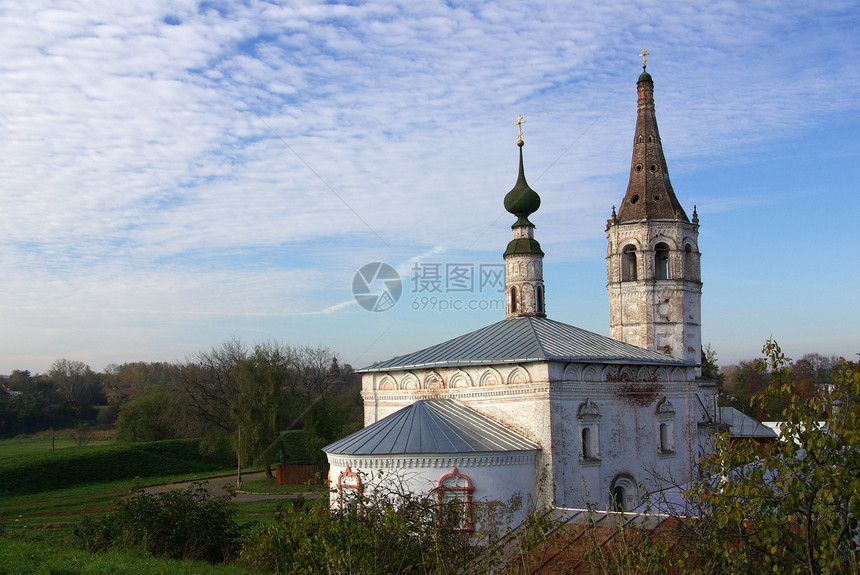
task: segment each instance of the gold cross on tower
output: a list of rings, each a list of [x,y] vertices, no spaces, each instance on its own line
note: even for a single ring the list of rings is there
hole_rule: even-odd
[[[518,141],[521,141],[523,132],[522,131],[522,124],[526,122],[525,121],[520,114],[519,116],[518,114],[517,120],[518,121],[514,124],[518,126],[519,133],[518,134]]]
[[[646,67],[647,55],[651,54],[645,49],[644,48],[640,54],[639,54],[642,58],[643,60],[642,65],[644,71]]]

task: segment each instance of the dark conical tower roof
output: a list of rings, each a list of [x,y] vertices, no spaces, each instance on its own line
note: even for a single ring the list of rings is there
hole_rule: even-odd
[[[690,221],[676,197],[671,184],[656,120],[653,93],[653,80],[650,74],[645,71],[643,65],[643,72],[639,77],[637,84],[638,98],[638,110],[628,188],[617,214],[617,223],[650,219],[669,219]]]

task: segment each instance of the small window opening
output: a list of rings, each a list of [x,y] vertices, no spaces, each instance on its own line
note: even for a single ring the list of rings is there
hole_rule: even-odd
[[[640,164],[636,164],[634,168],[635,172],[639,173],[642,169],[642,165]]]
[[[649,136],[648,138],[648,142],[651,143],[653,142],[653,136]]]
[[[661,280],[669,279],[669,247],[664,243],[659,243],[655,248],[655,257],[656,279]]]
[[[623,249],[622,256],[622,281],[637,281],[637,263],[636,248],[632,245],[628,245]]]
[[[517,298],[517,291],[515,287],[512,287],[510,293],[510,309],[512,313],[517,312],[518,303]]]
[[[652,172],[656,172],[657,170],[657,165],[655,164],[651,164],[650,167],[650,171]]]
[[[543,312],[544,303],[543,300],[543,287],[539,286],[536,289],[536,302],[537,312]]]
[[[637,203],[639,198],[638,194],[635,194],[631,197],[630,202],[631,204],[635,204]]]
[[[664,452],[671,451],[670,446],[668,432],[668,425],[665,423],[661,423],[659,431],[660,435],[660,450]]]

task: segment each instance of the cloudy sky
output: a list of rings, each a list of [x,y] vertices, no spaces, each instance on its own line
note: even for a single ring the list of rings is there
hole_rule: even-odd
[[[711,343],[723,365],[756,356],[771,334],[795,357],[807,352],[853,356],[860,351],[858,223],[860,99],[860,4],[841,0],[570,2],[412,0],[344,3],[237,1],[0,0],[0,375],[19,368],[42,373],[57,358],[81,360],[98,370],[115,361],[176,361],[235,336],[251,344],[271,339],[298,345],[327,345],[356,367],[430,345],[504,318],[502,298],[480,275],[500,263],[514,218],[502,210],[502,199],[517,179],[516,116],[523,114],[527,178],[544,202],[532,219],[546,255],[547,309],[552,318],[608,336],[604,224],[626,189],[636,112],[636,83],[644,47],[654,81],[658,120],[674,189],[688,213],[698,206],[703,282],[703,343]],[[401,298],[390,311],[366,312],[353,298],[355,272],[368,262],[388,262],[403,279]]]

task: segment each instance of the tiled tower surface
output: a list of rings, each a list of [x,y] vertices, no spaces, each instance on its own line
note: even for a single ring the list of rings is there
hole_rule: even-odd
[[[544,285],[542,271],[543,252],[534,237],[534,224],[528,220],[528,216],[537,211],[540,205],[540,198],[536,192],[529,187],[525,179],[523,163],[523,142],[521,138],[517,143],[520,155],[518,179],[513,189],[505,196],[504,205],[507,211],[517,216],[517,221],[513,224],[514,238],[508,245],[504,254],[505,264],[506,298],[506,317],[545,317]]]
[[[617,213],[613,207],[612,217],[607,221],[607,288],[610,305],[610,334],[612,338],[698,364],[701,360],[701,293],[700,254],[698,248],[698,218],[695,209],[691,222],[675,195],[670,180],[655,115],[652,77],[644,70],[637,81],[638,110],[628,188]]]

